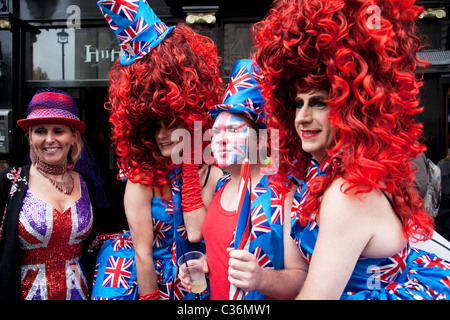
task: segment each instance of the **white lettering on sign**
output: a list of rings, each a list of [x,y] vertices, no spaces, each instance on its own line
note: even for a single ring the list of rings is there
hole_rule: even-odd
[[[121,53],[121,50],[117,49],[106,50],[104,49],[100,50],[96,48],[92,48],[92,45],[85,45],[86,51],[86,57],[84,62],[87,63],[95,62],[97,63],[101,60],[108,59],[112,62],[113,62],[119,58]]]

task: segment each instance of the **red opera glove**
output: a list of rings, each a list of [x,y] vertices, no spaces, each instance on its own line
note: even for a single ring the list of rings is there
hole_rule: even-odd
[[[201,187],[199,179],[198,168],[198,164],[184,164],[183,162],[182,167],[183,178],[182,193],[182,206],[183,212],[188,212],[203,207],[204,205],[201,194]]]
[[[143,295],[139,294],[139,300],[160,300],[159,293],[159,289],[157,288],[154,292],[147,294]]]

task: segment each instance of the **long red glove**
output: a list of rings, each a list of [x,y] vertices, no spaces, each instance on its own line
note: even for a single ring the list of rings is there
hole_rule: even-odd
[[[182,206],[183,212],[188,212],[203,207],[204,205],[201,194],[201,185],[199,179],[198,168],[198,164],[184,164],[183,162],[182,167],[183,178],[182,193]]]

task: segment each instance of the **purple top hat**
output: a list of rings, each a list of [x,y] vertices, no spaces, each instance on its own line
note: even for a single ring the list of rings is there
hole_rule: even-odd
[[[30,102],[28,106],[26,119],[17,120],[17,124],[25,131],[28,132],[30,126],[36,124],[62,124],[76,129],[80,131],[80,134],[83,134],[85,129],[85,124],[77,117],[78,109],[75,101],[70,95],[63,91],[52,88],[45,88],[37,91]]]
[[[145,0],[99,0],[97,4],[107,20],[119,41],[119,45],[123,50],[120,60],[122,65],[128,65],[143,57],[159,44],[175,27],[167,27],[165,23],[161,21],[150,7]]]

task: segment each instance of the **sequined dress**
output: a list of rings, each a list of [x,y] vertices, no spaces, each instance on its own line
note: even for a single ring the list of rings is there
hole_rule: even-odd
[[[62,213],[46,202],[34,196],[28,188],[19,217],[20,258],[21,264],[21,285],[22,299],[31,300],[84,300],[89,298],[89,291],[83,267],[80,261],[82,250],[83,240],[88,236],[92,229],[93,219],[93,213],[86,184],[80,175],[81,191],[81,197],[71,206]]]
[[[400,252],[390,257],[377,259],[360,256],[348,283],[341,296],[342,300],[415,300],[445,300],[450,299],[450,263],[430,253],[414,248],[408,244]],[[316,176],[324,176],[330,160],[328,159],[319,165],[313,158],[305,183],[299,187],[294,200],[291,218],[291,236],[298,245],[305,261],[309,264],[313,254],[319,231],[318,223],[301,210],[308,193],[308,182]]]

